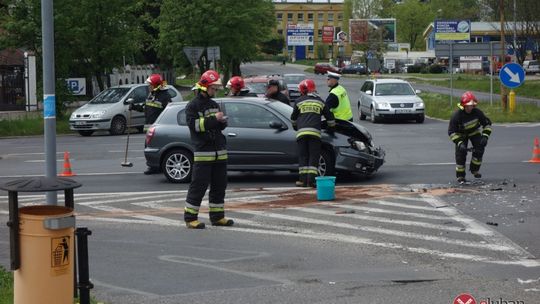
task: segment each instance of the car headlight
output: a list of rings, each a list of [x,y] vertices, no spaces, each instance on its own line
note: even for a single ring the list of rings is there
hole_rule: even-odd
[[[73,112],[70,116],[70,120],[74,120],[76,118],[76,114],[74,113]]]
[[[361,141],[353,141],[352,144],[353,148],[357,149],[359,151],[364,151],[366,149],[366,145]]]
[[[106,112],[105,110],[101,111],[92,113],[91,118],[99,118],[103,116]]]
[[[422,102],[415,102],[415,107],[418,108],[423,108],[424,107],[424,103]]]
[[[381,108],[388,108],[390,107],[389,103],[385,102],[381,102],[377,103],[378,107]]]

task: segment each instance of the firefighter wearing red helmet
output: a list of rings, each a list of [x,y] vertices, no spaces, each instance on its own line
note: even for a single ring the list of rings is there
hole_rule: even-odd
[[[465,167],[469,141],[471,142],[473,150],[469,168],[472,174],[476,178],[481,178],[482,176],[479,171],[482,163],[482,159],[489,137],[492,132],[490,119],[477,107],[478,101],[472,92],[468,91],[462,95],[458,108],[453,114],[450,120],[448,130],[448,134],[451,140],[455,145],[456,176],[459,183],[464,183],[466,174],[466,167]]]
[[[227,127],[227,119],[217,103],[212,99],[222,86],[220,75],[215,70],[208,70],[202,74],[195,86],[196,97],[187,104],[185,112],[187,123],[190,130],[191,139],[194,147],[192,179],[188,190],[184,212],[184,219],[187,227],[191,229],[204,229],[206,225],[198,220],[198,214],[202,200],[209,186],[209,217],[213,226],[232,226],[234,221],[225,217],[224,210],[224,200],[227,183],[227,160],[226,139],[222,132]]]
[[[332,130],[335,126],[334,116],[322,98],[316,92],[316,87],[313,79],[304,79],[298,86],[301,96],[295,100],[291,117],[294,129],[297,131],[296,136],[299,152],[299,180],[296,182],[296,186],[303,187],[315,187],[315,178],[318,174],[318,170],[321,147],[321,131],[322,127],[321,116],[325,117],[328,128]]]
[[[245,88],[245,83],[243,78],[239,76],[233,76],[227,83],[226,87],[229,91],[227,96],[246,96],[249,94],[249,90]]]
[[[145,116],[145,124],[144,129],[145,131],[154,123],[157,118],[162,112],[165,107],[171,102],[171,97],[166,86],[167,85],[160,74],[152,74],[147,78],[146,83],[148,84],[150,91],[145,103],[142,105],[134,104],[130,104],[129,110],[135,110],[140,112],[144,112]],[[159,173],[155,170],[150,169],[152,168],[147,168],[144,172],[144,174],[148,174]]]

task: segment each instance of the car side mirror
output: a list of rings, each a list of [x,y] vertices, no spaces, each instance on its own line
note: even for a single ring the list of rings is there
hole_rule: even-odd
[[[133,104],[135,102],[134,98],[129,98],[123,102],[125,103],[123,104]]]
[[[284,126],[282,122],[277,121],[273,121],[269,123],[269,127],[273,129],[284,130],[288,129],[286,128],[288,127]]]
[[[422,91],[417,89],[416,91],[415,89],[415,93],[418,94],[422,93]]]
[[[370,95],[372,95],[372,91],[371,90],[367,90],[365,93],[365,94]]]

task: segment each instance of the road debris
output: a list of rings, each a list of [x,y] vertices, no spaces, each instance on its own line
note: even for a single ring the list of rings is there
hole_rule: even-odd
[[[498,223],[494,222],[486,222],[487,225],[498,226]]]

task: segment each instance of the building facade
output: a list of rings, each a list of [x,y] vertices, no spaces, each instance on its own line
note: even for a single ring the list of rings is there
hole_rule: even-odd
[[[347,42],[336,42],[336,36],[339,32],[344,31],[344,25],[349,21],[344,20],[344,0],[274,0],[275,11],[275,15],[277,22],[277,26],[275,30],[277,34],[283,37],[285,44],[282,54],[292,60],[309,59],[323,59],[336,58],[340,56],[346,56],[351,54],[351,49]],[[306,39],[305,42],[288,43],[288,25],[307,27],[310,34],[312,28],[312,38]],[[333,27],[333,39],[323,41],[323,26],[328,30],[328,26]],[[304,43],[306,45],[296,45]]]

